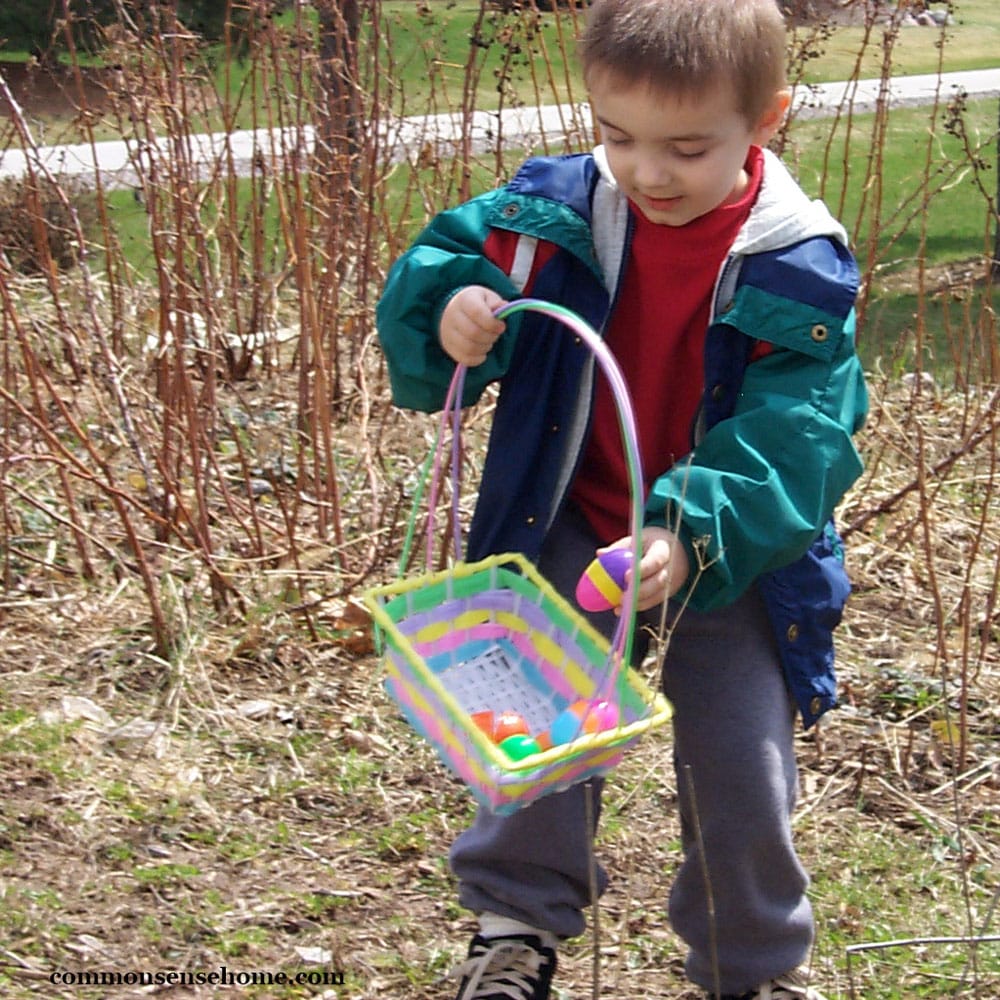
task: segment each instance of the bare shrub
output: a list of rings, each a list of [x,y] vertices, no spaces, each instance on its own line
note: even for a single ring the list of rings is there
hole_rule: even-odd
[[[93,195],[80,184],[58,184],[47,178],[34,176],[23,179],[7,177],[0,182],[0,245],[14,271],[27,275],[48,273],[54,267],[60,270],[70,269],[79,262],[82,250],[78,240],[74,212],[85,231],[93,231],[96,223]]]

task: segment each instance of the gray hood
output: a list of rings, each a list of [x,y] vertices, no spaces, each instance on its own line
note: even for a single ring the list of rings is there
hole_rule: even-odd
[[[810,199],[802,190],[782,162],[769,149],[764,149],[764,170],[761,190],[748,218],[733,244],[729,258],[778,249],[815,236],[828,236],[847,246],[848,240],[845,229],[832,215],[822,201]],[[610,171],[604,146],[597,146],[593,153],[601,176],[593,198],[593,229],[596,254],[602,266],[607,287],[612,291],[620,278],[629,214],[628,202]]]

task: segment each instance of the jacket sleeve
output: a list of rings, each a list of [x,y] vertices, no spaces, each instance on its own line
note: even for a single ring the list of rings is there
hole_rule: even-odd
[[[799,559],[822,530],[839,501],[863,468],[851,437],[863,423],[868,403],[861,367],[854,350],[854,316],[825,315],[816,308],[751,289],[721,319],[743,330],[764,331],[775,349],[747,366],[731,415],[714,423],[688,457],[654,482],[647,504],[648,523],[677,527],[695,567],[703,566],[685,585],[692,606],[705,610],[731,603],[760,575]]]
[[[391,269],[376,311],[378,335],[387,360],[394,403],[401,407],[431,412],[442,406],[455,365],[439,345],[438,330],[441,314],[449,299],[461,288],[474,284],[488,286],[507,299],[516,296],[516,290],[507,275],[483,254],[488,230],[485,220],[498,192],[490,192],[435,217]],[[486,361],[467,373],[463,405],[472,405],[487,385],[503,375],[510,361],[517,321],[513,318]]]

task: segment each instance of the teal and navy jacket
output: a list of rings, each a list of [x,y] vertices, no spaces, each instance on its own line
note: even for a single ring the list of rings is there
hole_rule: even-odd
[[[778,159],[767,151],[761,192],[719,273],[705,346],[703,397],[688,456],[655,478],[645,502],[645,522],[677,530],[694,566],[705,567],[682,595],[702,611],[724,606],[755,585],[766,602],[788,683],[807,727],[836,703],[832,636],[850,589],[831,512],[863,468],[851,438],[864,422],[868,399],[854,344],[854,306],[859,276],[843,230],[821,203],[807,198]],[[451,295],[468,284],[486,285],[508,300],[526,293],[573,308],[599,331],[607,328],[624,272],[632,229],[631,212],[598,147],[594,153],[529,159],[508,184],[437,216],[392,267],[376,314],[396,405],[431,412],[441,407],[455,366],[437,342],[440,316]],[[596,364],[592,352],[558,321],[534,312],[512,316],[486,361],[466,374],[464,404],[471,405],[493,381],[500,389],[467,548],[469,559],[511,550],[537,559],[544,537],[566,499],[588,435]],[[483,249],[496,230],[517,234],[513,265],[502,271]],[[535,256],[545,245],[545,264],[536,269]]]

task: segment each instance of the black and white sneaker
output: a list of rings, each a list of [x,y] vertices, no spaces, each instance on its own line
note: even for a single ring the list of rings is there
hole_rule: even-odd
[[[477,935],[472,940],[466,961],[452,973],[461,980],[456,1000],[549,1000],[551,982],[556,966],[556,953],[553,949],[544,945],[539,937],[527,934],[487,938]]]
[[[801,971],[795,970],[761,985],[754,990],[738,995],[727,994],[721,1000],[825,1000],[822,994],[808,984],[808,979]],[[709,993],[709,997],[715,996]]]

